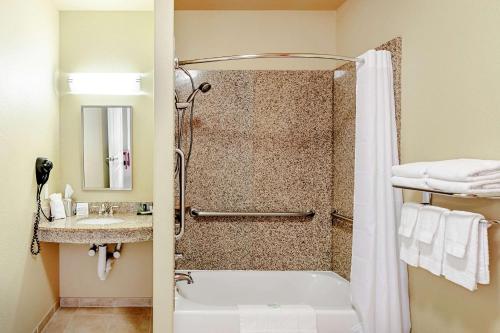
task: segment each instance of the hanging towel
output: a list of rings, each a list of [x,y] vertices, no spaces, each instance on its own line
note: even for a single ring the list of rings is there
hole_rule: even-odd
[[[435,206],[426,205],[428,206],[423,206],[418,215],[417,224],[417,240],[426,244],[431,244],[433,240],[436,231],[439,225],[441,215],[449,213],[448,209]]]
[[[451,211],[446,217],[445,252],[458,258],[464,258],[467,246],[471,237],[471,230],[474,223],[476,223],[483,218],[481,215],[473,213],[461,211]],[[476,231],[475,230],[477,236],[477,229]]]
[[[483,190],[487,189],[490,192],[497,191],[495,192],[500,192],[500,179],[484,180],[471,182],[451,181],[429,178],[425,180],[428,186],[434,189],[446,192],[471,194],[478,190]]]
[[[447,160],[434,162],[429,165],[427,171],[428,176],[432,178],[453,181],[461,181],[465,182],[470,181],[478,181],[492,179],[500,179],[500,161],[496,160],[463,159],[454,159],[452,160]]]
[[[316,315],[315,311],[311,306],[305,305],[238,305],[240,321],[240,333],[317,333],[316,320]]]
[[[420,213],[424,205],[412,203],[404,203],[401,213],[401,220],[398,232],[401,235],[400,240],[400,259],[401,259],[408,264],[414,266],[418,266],[419,251],[417,238],[417,234],[414,230],[419,227],[415,227],[417,221]]]
[[[414,232],[410,238],[402,236],[400,238],[400,259],[406,263],[412,266],[417,267],[419,262],[419,246],[418,241],[416,237],[416,232]]]
[[[415,163],[410,163],[392,166],[392,174],[393,176],[409,178],[422,178],[426,177],[427,173],[427,169],[430,162],[413,162]]]
[[[489,261],[488,235],[488,227],[487,223],[483,223],[479,222],[479,252],[478,267],[477,282],[481,284],[490,284]]]
[[[396,186],[408,187],[412,188],[428,190],[432,189],[427,185],[425,178],[409,178],[396,176],[392,176],[394,177],[391,177],[391,183]]]
[[[447,279],[472,291],[477,289],[479,254],[479,222],[483,217],[477,214],[462,212],[451,212],[446,218],[445,245],[446,251],[443,266],[443,274]],[[461,244],[465,240],[464,233],[470,239],[466,243],[466,248],[462,256],[455,256],[448,251],[448,243],[451,233],[456,240],[457,235]],[[464,225],[470,222],[468,233]],[[457,247],[452,247],[454,254]],[[468,213],[467,219],[465,218]]]
[[[416,223],[419,211],[424,205],[413,203],[405,203],[402,208],[401,213],[401,219],[398,231],[399,235],[409,238],[412,234]]]
[[[443,258],[444,252],[445,228],[445,216],[450,212],[447,210],[438,214],[433,214],[438,216],[437,228],[431,241],[429,242],[419,241],[419,248],[420,252],[419,255],[419,266],[438,276],[442,273]],[[419,219],[419,223],[423,222],[425,218]],[[426,210],[427,213],[431,210]],[[425,208],[431,208],[430,206]],[[423,214],[424,216],[429,214]]]

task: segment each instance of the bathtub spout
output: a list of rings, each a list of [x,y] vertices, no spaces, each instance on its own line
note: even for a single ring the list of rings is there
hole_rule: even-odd
[[[194,281],[192,277],[190,272],[186,273],[188,274],[182,273],[175,273],[174,279],[176,283],[180,281],[187,281],[187,284],[191,284],[195,282]]]

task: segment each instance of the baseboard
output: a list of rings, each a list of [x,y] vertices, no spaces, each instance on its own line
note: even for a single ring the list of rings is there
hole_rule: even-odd
[[[107,297],[101,297],[97,298],[93,297],[60,297],[60,306],[63,307],[152,307],[152,298],[150,297]]]
[[[55,304],[51,306],[51,307],[34,329],[33,332],[34,333],[41,333],[42,331],[55,313],[58,310],[60,302],[56,302]]]

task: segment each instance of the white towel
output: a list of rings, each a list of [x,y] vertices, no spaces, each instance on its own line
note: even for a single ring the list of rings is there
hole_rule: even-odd
[[[444,251],[445,229],[445,216],[447,215],[447,211],[446,213],[440,214],[436,232],[435,231],[434,236],[430,243],[419,242],[420,255],[419,256],[419,266],[438,276],[442,274],[443,259]]]
[[[400,259],[409,265],[417,267],[419,262],[419,245],[417,240],[415,236],[417,233],[413,233],[412,237],[408,238],[403,236],[400,237]]]
[[[478,235],[479,227],[479,222],[482,217],[478,214],[468,213],[471,215],[477,215],[472,220],[471,226],[468,235],[470,236],[466,246],[466,250],[462,258],[449,253],[447,244],[450,225],[455,224],[453,225],[465,224],[466,222],[460,218],[452,217],[454,212],[453,212],[446,217],[446,238],[445,243],[446,251],[443,266],[443,274],[447,279],[464,287],[472,291],[477,289],[479,254],[479,239]],[[447,223],[450,218],[456,223]],[[456,228],[452,228],[451,230],[459,230],[460,227]]]
[[[451,160],[437,161],[430,164],[427,169],[427,175],[431,178],[454,181],[477,181],[491,179],[499,179],[500,175],[500,161],[496,160],[463,159],[462,159],[455,159]]]
[[[316,320],[316,315],[315,311],[311,306],[305,305],[238,305],[240,320],[240,333],[317,333]]]
[[[417,219],[419,211],[424,205],[413,203],[406,203],[402,205],[401,214],[401,219],[398,231],[399,234],[408,238],[412,235]]]
[[[408,238],[402,235],[398,238],[400,238],[400,251],[399,255],[401,260],[412,266],[417,267],[419,260],[419,246],[417,238],[416,239],[417,233],[415,232],[411,232]],[[408,229],[406,227],[402,229]],[[403,230],[404,233],[407,230]],[[414,230],[416,228],[413,228],[412,231]],[[416,218],[418,219],[418,215]],[[413,211],[412,214],[413,216]],[[399,234],[399,229],[398,232]]]
[[[484,217],[479,214],[461,211],[451,211],[446,217],[445,252],[458,258],[464,258],[465,252],[471,239],[471,230],[475,223],[477,226],[478,221]],[[477,234],[477,230],[474,232]],[[476,238],[476,244],[477,242],[477,237]]]
[[[481,284],[489,284],[490,280],[489,265],[489,258],[488,235],[488,227],[487,223],[483,223],[479,222],[479,252],[478,267],[477,282]]]
[[[427,168],[430,162],[417,162],[413,163],[409,163],[398,165],[392,166],[392,174],[393,176],[409,178],[421,178],[425,177],[427,173]]]
[[[450,181],[431,178],[428,178],[425,180],[428,186],[434,189],[446,192],[471,194],[478,190],[483,190],[487,189],[490,192],[497,191],[495,192],[500,192],[500,179],[486,180],[472,182]]]
[[[427,184],[425,178],[409,178],[396,176],[392,176],[394,177],[391,177],[391,183],[396,186],[408,187],[413,188],[427,190],[431,189]]]
[[[448,209],[434,206],[427,205],[422,207],[418,215],[416,232],[418,232],[416,236],[418,241],[427,244],[431,244],[434,238],[434,235],[439,225],[441,219],[441,215],[450,213]]]

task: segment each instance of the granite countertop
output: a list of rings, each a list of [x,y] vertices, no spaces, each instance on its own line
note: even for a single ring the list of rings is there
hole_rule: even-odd
[[[114,214],[114,216],[99,216],[94,214],[87,216],[74,216],[64,219],[56,220],[52,222],[42,221],[39,226],[39,240],[43,242],[70,243],[99,244],[123,242],[124,243],[138,242],[152,240],[153,236],[152,215],[146,215],[144,216],[132,214]],[[81,224],[82,220],[90,218],[116,218],[124,220],[123,222],[111,224],[103,224],[97,225]]]

